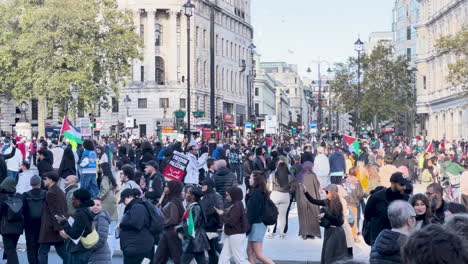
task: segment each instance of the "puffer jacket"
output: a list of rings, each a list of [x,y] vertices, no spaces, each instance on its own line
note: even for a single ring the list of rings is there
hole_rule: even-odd
[[[150,224],[150,217],[145,207],[139,198],[134,198],[125,208],[124,215],[120,224],[120,242],[122,251],[125,255],[129,256],[149,253],[154,245],[154,239],[148,228]]]
[[[407,236],[401,233],[393,231],[386,229],[384,229],[379,235],[376,240],[374,245],[372,247],[370,257],[370,264],[397,264],[401,263],[401,255],[400,250],[408,238]]]
[[[90,264],[112,264],[112,259],[110,249],[107,240],[109,233],[109,225],[111,221],[109,214],[105,211],[102,211],[94,217],[94,224],[97,232],[99,236],[99,240],[91,249],[91,253]]]
[[[205,183],[209,187],[204,193],[200,204],[205,214],[207,219],[206,228],[205,228],[207,232],[217,232],[218,229],[222,227],[222,225],[220,217],[214,209],[215,207],[221,210],[225,209],[224,208],[223,199],[221,195],[214,190],[215,183],[212,179],[208,179]]]
[[[237,180],[235,174],[230,171],[227,167],[222,167],[217,170],[215,175],[213,178],[215,182],[215,187],[217,192],[222,196],[225,201],[226,198],[226,190],[231,187],[236,186],[237,186]]]

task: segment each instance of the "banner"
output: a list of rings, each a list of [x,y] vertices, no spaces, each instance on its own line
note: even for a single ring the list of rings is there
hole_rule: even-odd
[[[171,159],[166,166],[164,170],[162,175],[167,178],[173,180],[178,181],[182,181],[182,180],[186,173],[186,169],[188,165],[189,161],[189,159],[182,153],[175,151],[174,151]]]

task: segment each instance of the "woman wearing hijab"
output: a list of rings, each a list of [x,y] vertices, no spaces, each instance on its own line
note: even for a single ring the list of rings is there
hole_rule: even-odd
[[[77,165],[75,161],[75,158],[71,145],[69,145],[64,149],[64,153],[60,165],[58,173],[60,177],[60,178],[65,179],[67,176],[72,175],[77,175],[76,172]]]
[[[20,235],[23,233],[24,221],[22,214],[22,208],[18,208],[18,213],[10,215],[14,208],[11,206],[11,202],[15,200],[22,201],[22,195],[16,193],[16,180],[12,177],[8,177],[0,184],[0,232],[2,236],[4,247],[3,259],[7,259],[7,263],[12,264],[19,264],[16,248]]]
[[[317,217],[320,212],[318,206],[313,204],[309,203],[304,194],[304,190],[303,185],[308,189],[309,195],[315,199],[320,199],[320,184],[313,170],[313,163],[309,161],[303,164],[303,169],[298,175],[296,179],[297,185],[296,197],[299,220],[299,234],[303,239],[307,239],[317,237],[321,237],[319,222]]]
[[[152,263],[158,263],[165,264],[171,258],[175,264],[181,264],[182,247],[182,243],[177,234],[176,227],[181,223],[181,219],[184,213],[183,199],[181,195],[183,186],[180,182],[175,181],[171,181],[167,183],[164,191],[165,199],[163,202],[164,205],[162,209],[165,219],[164,230],[160,237],[160,240]]]

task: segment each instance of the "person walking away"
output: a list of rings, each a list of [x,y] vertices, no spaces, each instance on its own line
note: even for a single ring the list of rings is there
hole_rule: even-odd
[[[388,155],[387,154],[384,158],[384,164],[379,170],[380,183],[386,188],[389,188],[391,185],[390,179],[392,175],[398,171],[397,167],[392,164],[393,160],[392,156]]]
[[[343,186],[347,193],[345,199],[352,213],[355,220],[351,228],[352,230],[353,238],[355,242],[359,242],[358,233],[359,232],[358,227],[358,209],[360,201],[364,196],[363,188],[362,187],[360,181],[356,176],[356,168],[351,168]]]
[[[227,167],[227,164],[225,160],[218,160],[216,163],[217,170],[215,176],[213,177],[215,184],[216,190],[223,198],[224,204],[224,208],[226,208],[230,206],[229,202],[226,199],[226,190],[231,187],[236,186],[237,186],[237,180],[235,174],[230,171]]]
[[[296,196],[298,216],[299,218],[299,235],[304,239],[314,239],[314,237],[321,237],[319,222],[317,217],[320,213],[319,207],[315,205],[308,202],[305,196],[303,185],[308,190],[309,194],[315,199],[320,199],[320,184],[313,170],[313,166],[312,162],[306,162],[303,166],[303,170],[298,174],[296,178],[297,186]]]
[[[29,191],[23,193],[23,206],[25,229],[25,237],[26,241],[27,253],[28,260],[30,264],[38,264],[39,240],[40,231],[41,225],[41,219],[43,208],[43,204],[45,200],[46,196],[46,191],[41,189],[41,178],[35,174],[30,180],[30,186],[33,188]]]
[[[9,177],[13,177],[16,181],[19,173],[19,169],[21,165],[22,160],[23,160],[21,151],[18,149],[16,149],[16,144],[17,143],[15,139],[11,139],[10,147],[5,151],[5,154],[9,154],[13,151],[14,147],[16,150],[14,155],[10,158],[6,159],[7,171],[7,176]]]
[[[364,216],[363,233],[365,241],[368,245],[373,245],[377,237],[382,230],[391,228],[387,213],[388,206],[392,201],[401,200],[407,201],[410,197],[404,192],[408,181],[403,176],[401,172],[396,172],[390,177],[391,187],[389,188],[383,189],[371,195],[369,198],[364,211]]]
[[[74,190],[75,191],[79,189],[78,183],[78,179],[79,178],[74,175],[69,175],[65,180],[65,193],[67,209],[67,215],[71,216],[75,214],[76,210],[73,206],[72,203]]]
[[[243,181],[241,171],[241,162],[240,153],[239,151],[236,143],[232,143],[234,144],[231,144],[231,149],[229,153],[229,163],[231,171],[231,172],[235,173],[237,177],[238,185],[242,185]]]
[[[137,167],[143,172],[146,166],[146,164],[150,161],[154,161],[156,165],[157,163],[157,162],[156,158],[153,153],[153,148],[150,142],[146,141],[143,141],[141,145],[141,155],[137,163],[138,166]],[[158,167],[155,168],[158,169]]]
[[[23,160],[20,167],[21,174],[20,172],[16,188],[17,193],[22,194],[31,190],[32,188],[30,184],[31,178],[37,174],[34,171],[30,170],[30,164],[27,160]]]
[[[182,243],[177,234],[175,227],[181,223],[181,219],[184,213],[181,193],[183,188],[182,182],[172,181],[167,183],[164,193],[166,198],[164,202],[166,202],[162,209],[165,218],[164,229],[159,242],[153,261],[154,264],[158,263],[165,264],[171,258],[175,264],[181,264],[182,247]]]
[[[118,190],[116,181],[111,172],[110,163],[104,163],[100,165],[103,176],[100,184],[99,203],[102,208],[101,210],[105,211],[109,216],[110,220],[110,231],[109,229],[110,237],[110,252],[112,257],[117,242],[115,236],[115,231],[118,219],[118,208],[117,201]],[[96,200],[94,200],[95,204],[96,206]]]
[[[270,198],[278,209],[279,214],[277,224],[280,231],[279,238],[284,238],[285,235],[284,230],[286,223],[286,213],[289,203],[290,190],[292,182],[292,176],[290,176],[287,164],[280,160],[279,160],[275,171],[271,175],[269,179],[270,192]],[[273,238],[274,234],[275,225],[269,225],[268,228],[267,238]]]
[[[218,215],[219,214],[221,219],[224,224],[224,233],[223,231],[224,239],[223,246],[220,257],[219,263],[229,263],[230,259],[233,258],[236,264],[249,264],[249,263],[245,255],[245,251],[244,246],[246,238],[246,233],[249,228],[247,217],[242,201],[243,199],[243,193],[241,189],[237,187],[230,187],[227,191],[227,199],[231,200],[232,206],[225,211],[216,207],[215,209]]]
[[[249,262],[253,264],[258,260],[266,264],[271,264],[275,262],[263,255],[263,241],[267,228],[262,219],[264,205],[268,196],[264,172],[255,170],[250,177],[249,183],[252,188],[246,200],[247,206],[247,219],[251,226],[248,235],[248,244],[247,251]]]
[[[341,184],[344,173],[346,169],[346,166],[344,157],[342,152],[341,151],[340,147],[336,146],[335,149],[334,153],[329,157],[330,169],[330,182],[333,184]]]
[[[410,198],[409,202],[414,209],[416,214],[416,222],[415,229],[416,231],[430,224],[432,219],[432,214],[428,199],[427,198],[424,194],[416,194]]]
[[[94,147],[94,143],[90,140],[84,140],[83,144],[84,150],[81,156],[80,161],[81,174],[80,175],[80,184],[81,188],[88,190],[91,194],[92,197],[96,197],[99,193],[99,188],[98,190],[96,175],[97,171],[96,170],[96,166],[97,154]]]
[[[214,179],[207,178],[201,183],[203,195],[200,204],[203,210],[207,220],[205,229],[209,240],[210,248],[208,252],[209,259],[208,264],[217,264],[219,259],[218,255],[221,251],[221,247],[219,244],[219,237],[218,230],[222,229],[222,225],[220,217],[217,213],[215,208],[220,210],[224,210],[224,205],[222,196],[214,190],[215,184]]]
[[[119,203],[124,203],[125,205],[124,215],[119,225],[120,233],[120,246],[123,253],[123,264],[140,264],[143,260],[151,255],[151,251],[154,250],[154,238],[149,229],[151,219],[147,210],[139,197],[142,193],[137,189],[125,189],[121,194],[121,198]]]
[[[29,160],[31,162],[36,166],[37,158],[37,150],[38,144],[37,146],[37,141],[36,137],[33,137],[30,144],[29,145],[29,151],[30,155]]]
[[[371,249],[370,258],[370,264],[397,264],[402,263],[401,254],[400,253],[410,234],[414,229],[417,221],[415,220],[416,214],[413,207],[408,202],[399,200],[391,203],[388,208],[388,216],[391,226],[391,230],[385,229],[380,233]],[[415,251],[414,254],[418,254]]]
[[[16,192],[16,182],[14,177],[7,177],[0,185],[0,232],[2,236],[4,247],[3,259],[7,259],[8,264],[19,264],[18,256],[16,250],[18,240],[23,231],[24,226],[23,207],[22,195],[17,193]]]
[[[94,205],[91,210],[95,216],[93,222],[94,225],[99,236],[99,240],[91,249],[91,254],[89,262],[91,264],[112,264],[112,256],[111,251],[108,244],[108,237],[110,229],[111,218],[107,211],[103,210],[102,201],[98,198],[94,198]]]
[[[65,195],[64,193],[57,185],[59,178],[58,174],[53,171],[43,174],[44,184],[47,189],[46,197],[43,206],[39,239],[40,246],[39,247],[39,264],[48,264],[48,254],[51,246],[55,247],[57,253],[62,259],[64,263],[68,263],[68,254],[65,248],[64,240],[68,238],[68,236],[63,229],[55,217],[55,215],[59,216],[63,216],[67,215],[67,207]]]
[[[68,144],[66,148],[65,147],[63,155],[58,172],[60,179],[66,180],[65,179],[70,175],[77,175],[77,162],[76,162],[74,153],[70,144]]]
[[[325,228],[324,240],[322,248],[321,261],[322,264],[334,263],[336,261],[346,259],[348,255],[348,252],[345,233],[342,227],[343,223],[343,207],[338,192],[338,188],[334,183],[324,188],[325,194],[325,200],[319,200],[315,199],[308,193],[307,188],[303,187],[304,193],[308,201],[316,205],[323,206],[318,217],[320,220],[320,225]]]
[[[312,153],[312,146],[309,145],[304,147],[304,152],[301,157],[301,163],[303,164],[308,161],[314,163],[314,155]]]
[[[184,235],[182,260],[182,264],[190,264],[194,258],[198,264],[206,264],[205,252],[211,248],[205,231],[206,217],[199,203],[203,194],[201,188],[197,187],[190,187],[187,192],[186,197],[188,208],[182,217],[184,229]]]
[[[53,168],[58,170],[60,167],[61,162],[63,158],[64,153],[64,149],[58,145],[58,141],[54,139],[51,143],[51,150],[53,157],[53,161],[52,166]]]
[[[318,155],[316,156],[313,170],[314,170],[315,175],[316,174],[322,189],[330,184],[330,163],[328,158],[325,154],[325,149],[322,147],[318,147],[317,150]]]
[[[72,205],[76,209],[75,213],[72,217],[74,220],[71,225],[65,216],[58,216],[57,220],[63,227],[66,234],[73,240],[78,240],[76,244],[75,241],[70,241],[67,245],[67,249],[69,253],[69,264],[88,264],[91,256],[91,250],[83,244],[83,239],[89,236],[93,236],[92,233],[97,231],[93,225],[94,215],[91,211],[90,207],[94,206],[94,202],[91,199],[91,194],[87,189],[80,188],[73,193]],[[97,242],[96,240],[93,245],[89,246],[94,246]]]

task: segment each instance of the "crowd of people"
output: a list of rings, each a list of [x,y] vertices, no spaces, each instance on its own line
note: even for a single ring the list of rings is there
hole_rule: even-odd
[[[111,263],[115,248],[121,248],[124,264],[141,263],[146,259],[151,263],[227,263],[275,263],[263,253],[263,239],[282,239],[286,236],[298,236],[305,240],[323,238],[321,263],[353,263],[353,248],[363,240],[372,247],[369,259],[371,263],[468,263],[468,144],[453,141],[427,142],[420,138],[410,139],[401,137],[361,140],[359,150],[339,138],[328,141],[309,136],[299,141],[294,136],[282,134],[271,138],[249,136],[238,139],[228,138],[219,141],[214,149],[200,137],[179,141],[168,138],[133,139],[105,137],[95,140],[85,140],[78,147],[63,140],[8,138],[3,141],[0,159],[0,230],[4,246],[4,256],[10,264],[19,263],[16,249],[20,235],[25,235],[29,263],[48,264],[48,254],[52,245],[64,263]],[[183,178],[179,181],[165,177],[165,168],[170,165],[175,152],[188,159]],[[299,230],[297,234],[288,233],[289,212],[295,208],[299,219]],[[426,193],[414,193],[415,185],[423,188]]]

